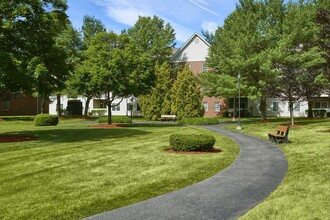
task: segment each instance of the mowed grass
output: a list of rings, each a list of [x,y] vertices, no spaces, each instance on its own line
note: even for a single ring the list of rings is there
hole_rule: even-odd
[[[311,120],[307,119],[298,119],[295,123],[299,126],[291,128],[289,135],[290,144],[278,144],[279,148],[284,152],[288,161],[288,172],[284,180],[274,192],[264,201],[240,218],[241,219],[330,219],[330,132],[322,132],[330,129],[330,119]],[[261,123],[257,121],[244,122],[242,132],[255,136],[268,141],[267,132],[274,132],[277,125],[290,125],[289,119],[273,119],[268,123]],[[236,125],[231,125],[227,128],[235,129]]]
[[[33,141],[10,143],[0,143],[0,219],[78,219],[131,204],[175,190],[193,184],[211,176],[230,165],[238,155],[239,151],[238,145],[229,139],[212,132],[197,127],[164,125],[142,125],[123,128],[107,129],[92,129],[78,119],[61,121],[57,127],[35,127],[32,121],[0,121],[0,135],[34,136],[39,139]],[[165,153],[164,149],[168,146],[169,136],[174,133],[213,134],[216,138],[216,148],[220,148],[223,152],[219,154],[187,155]]]

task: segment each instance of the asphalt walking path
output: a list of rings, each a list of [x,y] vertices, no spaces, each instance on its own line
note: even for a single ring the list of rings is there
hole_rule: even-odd
[[[187,220],[236,219],[262,201],[273,192],[285,177],[288,167],[287,161],[281,150],[273,144],[263,141],[259,139],[232,131],[222,129],[220,125],[213,125],[211,126],[203,126],[203,128],[223,134],[237,142],[240,146],[240,154],[233,164],[221,172],[203,181],[191,186],[141,202],[111,211],[103,213],[87,218],[89,220],[101,220],[105,219],[122,220],[134,220],[187,219]]]

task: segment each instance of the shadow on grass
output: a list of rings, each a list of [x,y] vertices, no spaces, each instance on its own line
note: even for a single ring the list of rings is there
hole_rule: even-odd
[[[274,123],[277,125],[291,125],[291,119],[289,118],[266,118],[268,119],[264,121],[260,121],[260,118],[245,118],[242,122],[242,123],[247,124],[255,124],[259,123],[261,124]],[[305,118],[295,118],[294,123],[298,125],[305,125],[314,124],[318,123],[329,122],[329,118],[307,118],[303,117]]]
[[[149,122],[151,123],[147,122],[147,123],[142,122],[140,123],[129,124],[125,124],[122,126],[131,128],[138,127],[155,127],[159,128],[164,127],[178,127],[183,126],[183,125],[175,123],[159,122],[155,123]]]
[[[145,131],[127,128],[103,129],[82,128],[84,129],[52,129],[46,130],[24,131],[3,133],[0,135],[4,136],[8,135],[9,136],[23,136],[36,137],[37,139],[36,141],[50,142],[65,143],[79,142],[88,141],[101,141],[104,139],[112,139],[119,138],[132,137],[142,135],[149,133]]]

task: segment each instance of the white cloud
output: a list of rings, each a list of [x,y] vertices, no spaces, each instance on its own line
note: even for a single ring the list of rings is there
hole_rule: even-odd
[[[204,21],[201,26],[203,30],[206,30],[212,33],[214,33],[217,29],[219,25],[217,23],[213,22]]]

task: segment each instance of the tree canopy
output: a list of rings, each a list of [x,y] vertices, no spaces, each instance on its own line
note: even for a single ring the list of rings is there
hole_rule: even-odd
[[[298,86],[300,89],[305,88],[306,82],[316,82],[319,74],[318,67],[325,61],[321,58],[322,53],[317,45],[315,45],[318,28],[315,22],[315,6],[312,1],[286,2],[282,0],[266,1],[268,0],[240,0],[236,6],[236,10],[226,18],[223,26],[218,28],[214,36],[214,40],[210,47],[208,63],[212,71],[202,78],[203,86],[218,96],[230,96],[234,89],[233,84],[236,76],[239,72],[241,76],[241,82],[244,96],[255,97],[259,99],[259,108],[262,120],[266,119],[266,97],[278,96],[297,97],[297,94],[287,95],[292,91],[298,92]],[[314,84],[309,87],[313,92],[309,91],[310,95],[317,95],[319,92]],[[307,96],[306,92],[301,92],[301,96]],[[292,90],[288,90],[288,84],[290,84]],[[297,78],[292,78],[294,72]],[[291,76],[290,80],[286,76]],[[216,89],[218,85],[221,89]]]
[[[0,6],[0,66],[0,95],[3,96],[22,91],[31,93],[34,90],[42,94],[44,99],[51,88],[46,88],[41,82],[45,80],[54,87],[61,86],[63,78],[56,68],[59,64],[64,68],[62,64],[64,64],[63,50],[56,44],[56,37],[60,35],[67,26],[68,22],[65,12],[67,8],[66,2],[59,0],[53,0],[33,1],[23,0],[21,1],[3,1]]]

